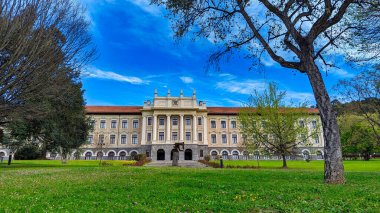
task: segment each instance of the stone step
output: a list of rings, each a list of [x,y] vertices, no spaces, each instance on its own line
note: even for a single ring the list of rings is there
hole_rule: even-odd
[[[188,161],[182,160],[184,161],[178,161],[178,163],[179,167],[183,167],[198,168],[202,168],[207,167],[207,166],[203,164],[196,161]],[[151,167],[171,167],[172,165],[172,161],[153,161],[149,163],[144,166]]]

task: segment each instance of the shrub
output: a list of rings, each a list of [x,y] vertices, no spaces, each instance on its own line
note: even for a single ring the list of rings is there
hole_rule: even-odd
[[[14,156],[15,159],[18,160],[33,160],[37,159],[41,157],[41,152],[38,146],[36,145],[31,144],[27,144],[18,149]]]
[[[102,161],[101,164],[101,166],[112,166],[113,164],[109,162],[105,161]]]
[[[220,166],[219,163],[207,161],[205,160],[201,160],[197,161],[199,162],[206,165],[210,167],[217,168],[221,167]]]
[[[210,161],[210,157],[211,156],[207,155],[205,156],[204,157],[205,162],[206,161]]]
[[[140,161],[146,161],[147,159],[147,158],[146,154],[139,154],[135,155],[133,160]]]

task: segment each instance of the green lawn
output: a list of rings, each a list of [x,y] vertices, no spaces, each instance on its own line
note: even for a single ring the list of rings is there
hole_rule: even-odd
[[[159,168],[122,166],[125,161],[113,161],[113,166],[98,166],[98,161],[71,161],[66,165],[60,165],[60,161],[17,161],[9,168],[3,164],[0,168],[0,212],[100,212],[104,211],[109,212],[117,211],[122,212],[252,212],[263,210],[278,212],[380,212],[380,172],[375,170],[379,167],[380,161],[372,161],[368,162],[358,161],[345,162],[346,167],[352,170],[359,169],[358,172],[346,172],[347,183],[343,185],[324,185],[323,180],[322,162],[312,161],[310,165],[302,161],[289,163],[290,167],[298,165],[299,169],[221,169]],[[278,161],[268,162],[268,167],[278,167],[282,165]],[[373,172],[362,172],[360,165],[371,170]]]

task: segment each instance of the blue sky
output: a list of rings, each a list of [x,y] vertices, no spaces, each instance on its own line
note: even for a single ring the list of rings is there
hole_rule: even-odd
[[[287,91],[288,98],[295,102],[307,100],[312,106],[315,102],[307,76],[282,67],[267,58],[260,69],[255,68],[250,71],[251,61],[240,55],[235,55],[227,62],[222,62],[220,71],[210,70],[206,71],[205,67],[209,55],[215,50],[216,46],[207,39],[201,39],[194,42],[187,37],[179,41],[174,40],[169,21],[165,18],[163,9],[148,4],[149,0],[81,0],[87,10],[87,16],[91,23],[90,30],[93,36],[93,40],[98,50],[99,57],[88,66],[82,77],[87,105],[142,105],[145,100],[153,100],[154,89],[157,89],[160,96],[165,96],[170,88],[172,96],[178,96],[182,88],[186,96],[191,96],[195,88],[198,100],[206,101],[208,106],[240,106],[242,102],[245,102],[254,89],[261,90],[271,81],[277,82],[280,88]],[[337,57],[333,59],[340,69],[331,69],[328,74],[324,76],[326,86],[332,96],[334,96],[333,86],[341,79],[352,77],[356,72],[346,65],[342,57]]]

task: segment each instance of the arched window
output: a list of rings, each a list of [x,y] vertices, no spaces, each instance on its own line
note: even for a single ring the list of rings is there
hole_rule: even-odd
[[[123,152],[120,152],[119,157],[120,160],[126,160],[126,155],[127,155],[125,151],[121,151]]]
[[[322,151],[318,150],[316,153],[317,157],[317,159],[323,159],[323,155]]]
[[[244,160],[248,160],[249,158],[249,152],[248,151],[244,151],[243,154],[243,158]]]
[[[310,152],[307,150],[303,150],[302,153],[304,160],[306,160],[310,159]]]
[[[165,159],[165,151],[163,149],[159,149],[157,152],[157,160],[159,160],[164,161]]]
[[[211,157],[214,161],[216,159],[218,154],[217,151],[212,151],[211,153]]]
[[[90,152],[86,152],[85,155],[85,160],[90,160],[92,156],[92,153]],[[56,154],[55,155],[56,157]]]
[[[223,151],[222,154],[222,158],[226,160],[228,159],[228,152],[227,151]]]
[[[237,152],[236,150],[232,152],[232,158],[235,160],[239,159],[239,155],[238,150]]]
[[[103,157],[103,152],[98,152],[97,155],[97,160],[100,159],[104,158]]]
[[[108,153],[108,159],[110,160],[114,160],[115,154],[116,153],[112,151]]]
[[[80,154],[77,150],[74,154],[74,159],[76,160],[80,160]]]
[[[138,153],[136,151],[132,151],[130,154],[131,158],[131,160],[135,160],[135,157]]]
[[[3,157],[5,157],[5,152],[0,152],[0,158]]]

